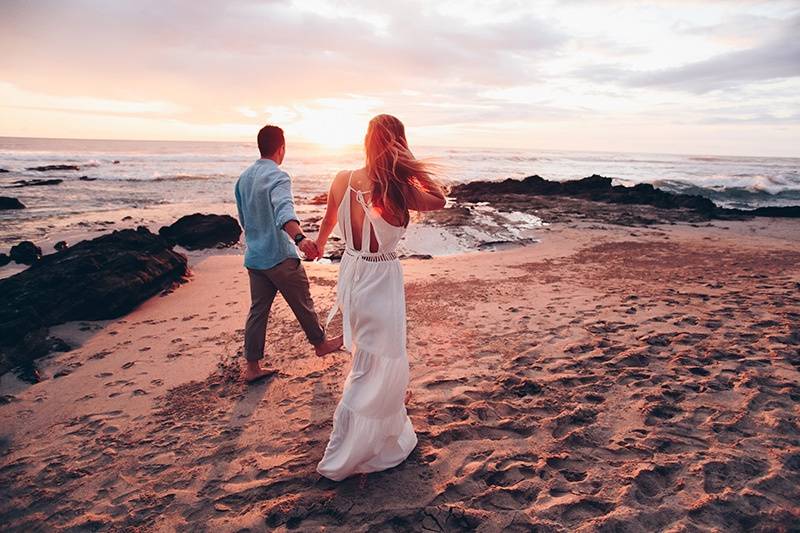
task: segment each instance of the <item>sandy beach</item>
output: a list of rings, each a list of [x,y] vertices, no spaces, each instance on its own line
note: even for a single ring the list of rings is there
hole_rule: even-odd
[[[405,261],[412,399],[408,406],[420,443],[409,459],[393,470],[333,483],[314,473],[331,429],[331,418],[349,365],[346,352],[317,359],[283,301],[279,299],[268,330],[268,362],[280,372],[275,378],[249,388],[238,381],[244,317],[250,301],[240,255],[212,255],[196,260],[189,283],[147,302],[119,321],[70,323],[52,330],[77,349],[49,357],[41,366],[45,380],[29,387],[6,375],[2,380],[0,496],[0,519],[6,531],[307,531],[330,530],[371,531],[790,531],[800,521],[800,351],[800,229],[796,220],[757,219],[745,221],[629,227],[589,221],[555,224],[542,230],[540,244],[511,250]],[[319,313],[327,312],[334,299],[336,265],[306,264]]]

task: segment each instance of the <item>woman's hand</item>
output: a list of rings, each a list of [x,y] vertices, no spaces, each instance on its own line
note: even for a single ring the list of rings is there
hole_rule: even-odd
[[[325,247],[327,243],[327,239],[323,240],[322,240],[318,238],[315,242],[317,249],[317,259],[321,259],[323,256],[325,251]]]

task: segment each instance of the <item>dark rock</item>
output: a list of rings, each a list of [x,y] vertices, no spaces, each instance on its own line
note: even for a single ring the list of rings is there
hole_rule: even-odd
[[[31,180],[19,180],[14,182],[14,187],[44,186],[57,185],[64,181],[61,179],[35,179]]]
[[[25,205],[17,199],[12,197],[0,196],[0,209],[24,209]]]
[[[28,167],[27,170],[32,171],[46,172],[47,171],[63,171],[72,170],[76,171],[81,169],[75,165],[57,164],[59,165],[49,165],[34,167]]]
[[[11,260],[21,264],[31,265],[42,259],[42,250],[31,241],[23,241],[11,248],[10,255]]]
[[[111,163],[115,165],[117,164],[120,164],[120,161],[119,160],[115,160]]]
[[[746,212],[754,216],[777,217],[796,218],[800,218],[800,206],[786,206],[782,207],[760,207]],[[734,210],[738,212],[742,210]]]
[[[322,194],[315,196],[308,202],[312,205],[323,205],[327,204],[328,197],[327,193],[322,193]]]
[[[94,181],[98,178],[91,178],[87,176],[82,176],[78,179],[81,181]]]
[[[0,267],[2,267],[6,265],[11,262],[11,258],[6,254],[2,253],[0,253]]]
[[[182,217],[171,225],[160,228],[159,234],[164,237],[190,250],[202,249],[220,246],[230,246],[238,243],[242,231],[237,221],[229,215],[201,214],[198,213]]]
[[[800,217],[800,207],[768,207],[751,210],[728,209],[720,208],[709,199],[698,195],[672,193],[664,191],[646,183],[642,183],[629,187],[621,185],[613,186],[611,178],[595,175],[578,180],[572,180],[561,182],[547,180],[537,175],[533,175],[522,180],[508,179],[498,182],[478,181],[454,186],[450,193],[459,200],[473,202],[490,201],[500,195],[562,196],[607,203],[637,205],[649,205],[663,209],[687,209],[708,218],[732,218],[745,216],[767,216]]]
[[[80,242],[61,252],[45,256],[31,268],[0,281],[0,346],[15,346],[23,341],[25,335],[37,329],[73,320],[102,320],[120,317],[148,299],[179,281],[187,272],[186,258],[172,250],[168,242],[144,228],[118,231],[94,239]]]
[[[593,175],[582,179],[559,182],[547,180],[535,174],[522,180],[507,179],[501,182],[472,182],[454,187],[452,193],[456,198],[479,202],[481,197],[487,194],[521,194],[566,196],[610,203],[645,204],[665,208],[685,207],[706,212],[713,212],[716,206],[708,199],[698,196],[667,193],[648,184],[638,184],[634,187],[612,186],[612,179],[597,175]]]
[[[474,222],[474,215],[470,208],[462,206],[452,206],[447,208],[434,211],[422,212],[421,216],[425,223],[446,226],[461,226],[468,225]]]
[[[6,173],[10,172],[9,170],[2,168],[0,168],[0,173]]]
[[[433,256],[429,254],[408,254],[410,255],[406,255],[402,256],[402,259],[407,259],[428,260],[433,259]]]
[[[66,242],[67,241],[58,241],[54,246],[55,250],[60,251],[66,250],[68,246]]]
[[[38,328],[25,334],[19,343],[12,347],[0,347],[0,375],[12,368],[16,369],[20,378],[29,382],[38,382],[40,378],[39,373],[35,365],[35,360],[54,352],[63,352],[70,351],[71,347],[63,340],[55,337],[49,337],[47,328]]]

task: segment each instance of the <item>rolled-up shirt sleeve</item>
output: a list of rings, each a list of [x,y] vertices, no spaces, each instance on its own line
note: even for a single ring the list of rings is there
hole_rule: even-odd
[[[290,177],[286,173],[282,173],[277,179],[270,192],[271,200],[274,212],[276,226],[280,229],[288,222],[292,220],[299,221],[294,209]]]

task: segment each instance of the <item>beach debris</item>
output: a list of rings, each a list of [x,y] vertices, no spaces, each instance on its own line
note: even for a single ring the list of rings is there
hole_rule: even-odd
[[[20,264],[32,265],[42,258],[42,249],[30,241],[22,241],[10,249],[10,259]]]
[[[16,198],[12,197],[0,196],[0,209],[24,209],[26,206],[20,201]]]
[[[232,246],[238,243],[242,232],[238,222],[232,217],[228,215],[206,214],[196,213],[182,217],[170,226],[165,226],[159,229],[159,234],[170,241],[178,244],[189,250],[206,249],[206,248]]]
[[[85,175],[78,178],[81,181],[93,181],[97,180],[97,178],[93,178]]]
[[[61,251],[66,250],[68,247],[67,242],[62,240],[55,243],[54,248],[57,251]]]

